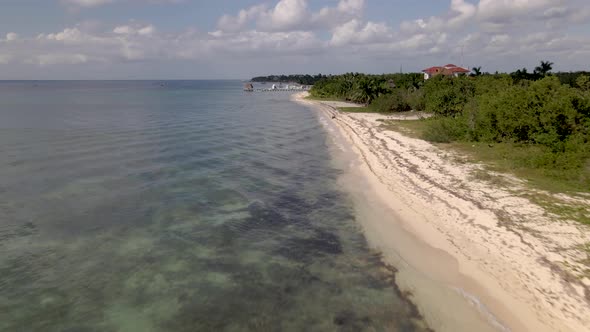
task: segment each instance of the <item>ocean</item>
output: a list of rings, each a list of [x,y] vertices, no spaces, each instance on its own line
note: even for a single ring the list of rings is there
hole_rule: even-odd
[[[336,182],[342,172],[331,160],[329,140],[314,111],[289,101],[289,92],[244,93],[241,81],[0,81],[0,331],[426,331],[428,327],[395,283],[395,268],[383,264],[379,253],[369,248],[355,214],[353,201]]]

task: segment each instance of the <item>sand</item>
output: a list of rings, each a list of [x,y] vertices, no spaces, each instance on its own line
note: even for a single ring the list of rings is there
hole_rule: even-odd
[[[472,174],[483,169],[481,165],[461,162],[460,156],[438,148],[424,141],[382,128],[379,120],[385,117],[377,114],[339,112],[335,107],[353,105],[304,99],[307,93],[293,94],[293,101],[316,109],[345,168],[341,183],[349,190],[356,204],[360,222],[371,245],[382,252],[386,261],[399,269],[397,283],[411,298],[432,328],[438,331],[479,331],[492,330],[519,331],[590,331],[590,281],[584,261],[589,257],[580,247],[590,242],[590,228],[555,216],[522,196],[525,189],[523,182],[509,175],[498,174],[511,184],[509,189],[475,179]],[[554,199],[583,201],[590,207],[590,199],[561,196]]]

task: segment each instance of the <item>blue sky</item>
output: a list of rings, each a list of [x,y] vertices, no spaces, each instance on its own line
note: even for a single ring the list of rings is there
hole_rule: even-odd
[[[253,75],[276,73],[339,73],[349,71],[360,71],[377,73],[398,71],[401,65],[405,71],[418,71],[427,66],[453,63],[466,66],[482,66],[485,71],[509,71],[524,67],[533,67],[541,60],[554,61],[558,70],[589,70],[590,46],[590,3],[585,0],[279,0],[202,1],[181,0],[4,0],[0,6],[0,79],[80,79],[247,78]]]

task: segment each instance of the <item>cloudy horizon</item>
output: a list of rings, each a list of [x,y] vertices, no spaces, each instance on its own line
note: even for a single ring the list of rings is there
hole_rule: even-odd
[[[219,0],[213,3],[185,0],[7,0],[0,13],[0,79],[175,79],[246,78],[259,75],[278,74],[302,74],[357,72],[379,73],[404,71],[415,72],[430,66],[451,63],[468,67],[481,66],[484,71],[512,71],[525,66],[530,70],[542,60],[553,61],[557,71],[587,70],[590,56],[590,3],[584,0],[430,0],[420,2],[403,0],[247,0],[241,1]]]

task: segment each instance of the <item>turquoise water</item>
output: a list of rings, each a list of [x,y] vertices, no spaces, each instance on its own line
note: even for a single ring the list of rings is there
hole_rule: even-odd
[[[339,172],[330,161],[326,136],[313,111],[290,102],[288,93],[242,93],[240,81],[189,81],[143,82],[0,82],[0,331],[422,331],[427,329],[414,308],[396,289],[394,268],[383,265],[379,255],[368,248],[348,197],[335,185]]]

